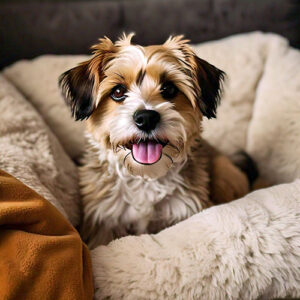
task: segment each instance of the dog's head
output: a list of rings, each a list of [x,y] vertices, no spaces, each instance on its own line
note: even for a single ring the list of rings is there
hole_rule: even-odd
[[[123,37],[115,43],[107,38],[100,39],[98,44],[93,46],[93,55],[90,60],[84,62],[62,74],[60,78],[60,84],[65,98],[76,120],[82,120],[87,119],[87,129],[97,146],[110,157],[114,157],[127,168],[130,174],[153,178],[165,175],[173,163],[179,163],[185,160],[193,142],[200,135],[201,121],[203,116],[210,118],[215,117],[216,109],[219,99],[221,82],[224,76],[223,72],[197,56],[182,36],[171,37],[162,45],[144,47],[130,43],[133,34]]]

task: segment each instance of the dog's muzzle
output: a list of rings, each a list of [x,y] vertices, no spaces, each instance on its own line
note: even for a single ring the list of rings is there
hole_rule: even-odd
[[[132,143],[132,155],[135,161],[141,164],[153,164],[160,160],[162,155],[162,151],[164,144],[157,140],[147,139],[136,143]],[[134,113],[133,118],[136,125],[140,130],[148,134],[149,133],[156,128],[160,120],[160,115],[157,111],[153,110],[149,110],[143,109],[145,110],[139,110]]]

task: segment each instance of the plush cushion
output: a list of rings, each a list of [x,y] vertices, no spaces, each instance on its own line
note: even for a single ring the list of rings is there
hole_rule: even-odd
[[[75,226],[79,224],[80,217],[79,208],[79,190],[78,185],[77,170],[74,164],[64,151],[57,139],[46,125],[42,118],[27,100],[4,77],[0,75],[0,109],[1,113],[0,132],[0,169],[4,170],[17,178],[37,192],[59,209],[63,215],[69,219]]]
[[[84,134],[83,136],[84,126],[82,123],[73,121],[70,110],[65,104],[58,87],[58,78],[60,74],[74,66],[80,61],[87,58],[84,56],[57,56],[48,55],[29,61],[25,60],[18,62],[4,71],[4,75],[16,86],[29,101],[35,107],[58,138],[69,155],[74,159],[79,157],[84,148]]]
[[[293,183],[278,185],[274,187],[254,192],[241,199],[228,204],[210,208],[182,222],[155,235],[130,236],[114,241],[107,246],[100,246],[92,251],[92,258],[97,299],[230,299],[240,300],[285,298],[287,296],[294,298],[300,298],[300,179]]]
[[[299,154],[300,146],[300,55],[299,50],[289,48],[286,40],[277,38],[270,40],[266,49],[267,53],[264,60],[264,71],[261,75],[260,81],[257,84],[255,104],[248,132],[247,141],[247,150],[258,164],[261,175],[267,178],[273,183],[290,182],[295,178],[300,176],[300,156]]]

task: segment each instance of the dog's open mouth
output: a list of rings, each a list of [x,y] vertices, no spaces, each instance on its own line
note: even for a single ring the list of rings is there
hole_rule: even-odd
[[[148,165],[153,164],[159,161],[162,155],[162,151],[163,147],[168,143],[158,140],[146,139],[148,140],[144,140],[137,142],[133,142],[128,145],[125,146],[130,149],[131,149],[132,156],[135,161],[141,164],[146,164]]]

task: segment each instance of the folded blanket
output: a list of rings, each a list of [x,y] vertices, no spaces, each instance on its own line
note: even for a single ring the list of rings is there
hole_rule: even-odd
[[[88,249],[83,243],[78,233],[56,208],[31,189],[13,177],[0,170],[0,287],[0,299],[28,299],[32,300],[61,299],[93,299],[93,285],[91,264]]]

